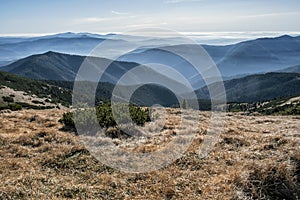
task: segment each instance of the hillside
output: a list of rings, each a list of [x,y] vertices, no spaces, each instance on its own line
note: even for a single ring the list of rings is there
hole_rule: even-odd
[[[85,59],[89,59],[91,64],[87,67],[91,67],[92,69],[101,70],[102,65],[112,61],[103,58],[89,57],[74,55],[64,54],[50,51],[43,54],[33,55],[19,60],[9,65],[0,68],[0,70],[23,76],[29,78],[33,79],[48,80],[57,80],[74,81],[79,68]],[[113,62],[106,71],[102,77],[101,82],[109,82],[113,83],[117,81],[120,76],[130,69],[138,65],[137,63],[119,62]]]
[[[0,87],[4,88],[5,87],[15,91],[23,92],[25,96],[33,96],[33,95],[40,98],[47,99],[53,103],[59,103],[65,105],[70,105],[71,101],[71,90],[70,90],[52,85],[49,84],[45,82],[41,81],[34,80],[18,76],[8,73],[0,71]]]
[[[269,73],[265,74],[252,75],[241,78],[225,81],[224,83],[227,95],[227,102],[255,102],[269,100],[276,98],[294,96],[300,94],[300,87],[299,89],[300,81],[299,74],[291,73]],[[70,104],[71,102],[71,90],[73,90],[73,81],[39,81],[33,80],[10,74],[5,72],[0,72],[0,84],[19,91],[23,91],[34,94],[40,97],[44,97],[49,96],[49,92],[54,101],[58,101]],[[178,101],[172,92],[165,88],[157,85],[149,84],[136,90],[131,99],[131,103],[147,106],[150,106],[154,104],[160,104],[166,106],[178,106]],[[105,101],[109,101],[110,98],[115,85],[107,82],[103,82],[98,84],[96,95],[96,102]],[[204,87],[195,91],[199,99],[209,99],[209,95],[207,87]],[[209,103],[205,101],[200,101],[200,108],[206,110],[210,108]],[[129,91],[131,87],[136,87],[133,85],[131,86],[123,86],[123,92]],[[65,88],[65,92],[61,93],[59,88]],[[87,82],[86,89],[91,88]]]
[[[52,81],[34,80],[15,75],[5,72],[0,72],[0,86],[5,86],[14,90],[17,91],[23,92],[29,95],[34,95],[40,98],[51,99],[52,103],[53,102],[61,103],[65,105],[70,105],[72,102],[72,95],[73,86],[74,82],[70,81]],[[171,106],[177,104],[178,102],[174,94],[165,88],[157,85],[150,84],[139,88],[135,91],[130,100],[133,104],[148,106],[155,104],[160,104],[166,106]],[[102,101],[110,101],[113,90],[115,86],[113,84],[105,82],[98,84],[96,95],[96,104]],[[132,87],[136,86],[122,86],[122,91],[127,91]],[[85,88],[87,91],[91,87],[91,83],[87,82],[85,84]],[[7,97],[10,94],[6,94]]]
[[[151,106],[155,104],[159,104],[165,106],[173,106],[178,105],[178,101],[175,95],[171,91],[164,87],[158,85],[152,84],[147,84],[137,88],[130,98],[130,103],[139,105],[144,106]],[[111,100],[112,95],[115,85],[106,82],[102,82],[98,84],[96,92],[96,104],[102,101],[106,102]],[[45,81],[48,83],[71,90],[73,90],[73,86],[74,82],[60,81]],[[79,83],[84,85],[84,90],[87,95],[94,84],[92,84],[89,82],[85,82],[83,83]],[[126,94],[133,88],[136,88],[136,85],[132,85],[130,86],[120,86],[121,90]]]
[[[265,74],[260,74],[247,76],[242,78],[225,81],[224,82],[225,89],[228,102],[254,102],[268,100],[281,97],[300,95],[300,74],[296,73],[267,73]],[[196,91],[196,93],[200,99],[209,99],[209,94],[207,86],[206,86]],[[212,88],[217,84],[212,84],[211,86]]]
[[[294,96],[292,97],[286,97],[278,98],[266,101],[257,102],[249,103],[241,103],[233,102],[229,103],[227,108],[229,112],[243,112],[248,115],[252,114],[273,115],[300,115],[300,96]]]

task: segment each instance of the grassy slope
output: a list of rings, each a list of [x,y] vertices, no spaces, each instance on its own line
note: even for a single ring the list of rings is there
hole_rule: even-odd
[[[38,96],[42,98],[46,97],[51,98],[53,102],[56,102],[61,103],[66,105],[70,103],[71,101],[71,91],[66,89],[51,85],[48,84],[42,81],[33,80],[15,75],[5,72],[1,72],[0,70],[0,85],[2,86],[6,86],[15,90],[19,91],[23,91],[29,94],[33,94]]]
[[[0,174],[0,196],[4,199],[108,199],[245,199],[296,199],[300,194],[300,176],[299,131],[297,131],[298,118],[290,117],[242,116],[238,114],[231,114],[228,118],[224,131],[212,152],[205,158],[200,159],[197,153],[203,139],[209,123],[209,112],[200,113],[201,121],[197,135],[194,142],[183,156],[169,166],[159,170],[142,174],[128,174],[120,172],[104,165],[93,157],[82,145],[74,135],[59,130],[62,126],[57,122],[64,110],[24,111],[0,114]],[[161,147],[175,137],[180,123],[177,110],[169,110],[170,114],[164,129],[155,134],[144,143],[139,140],[113,140],[116,145],[129,151],[140,152],[151,152]],[[189,113],[189,123],[181,125],[188,132],[195,124],[193,119],[197,113]],[[112,139],[108,138],[99,138],[104,142]],[[152,131],[153,125],[149,125],[148,129]]]
[[[229,111],[236,112],[245,111],[254,112],[258,112],[262,114],[264,114],[271,115],[269,114],[278,115],[299,115],[300,113],[300,96],[296,96],[294,97],[287,97],[277,98],[272,100],[259,102],[249,103],[229,103],[228,110]]]

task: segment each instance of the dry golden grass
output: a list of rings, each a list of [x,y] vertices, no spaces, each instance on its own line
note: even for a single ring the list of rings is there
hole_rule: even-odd
[[[149,152],[157,150],[173,139],[178,133],[179,126],[183,127],[187,134],[193,125],[198,124],[193,121],[198,114],[201,120],[195,140],[183,157],[166,167],[157,171],[139,174],[131,174],[120,172],[102,164],[90,155],[74,134],[61,131],[62,125],[57,122],[64,110],[25,110],[14,112],[1,112],[0,117],[0,199],[298,199],[300,194],[300,146],[299,117],[287,116],[245,116],[238,114],[230,114],[227,118],[224,132],[212,152],[205,158],[199,159],[197,151],[202,142],[208,126],[210,112],[190,112],[189,123],[181,125],[178,119],[178,110],[169,109],[167,115],[168,123],[160,122],[162,130],[156,128],[150,123],[144,127],[145,131],[152,131],[152,134],[137,138],[112,139],[114,143],[127,150],[138,152]],[[106,137],[102,140],[112,140]]]

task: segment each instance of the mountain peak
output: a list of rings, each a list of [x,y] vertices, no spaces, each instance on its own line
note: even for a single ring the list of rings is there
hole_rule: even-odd
[[[284,35],[283,35],[275,37],[266,37],[258,38],[254,40],[250,40],[242,42],[240,43],[248,43],[254,41],[259,41],[272,40],[276,41],[277,40],[287,40],[294,39],[294,37],[286,34]]]
[[[59,54],[59,53],[52,51],[48,51],[44,53],[44,55],[48,55]]]
[[[278,39],[292,39],[293,37],[289,35],[285,34],[287,35],[283,35],[276,38]]]
[[[52,50],[45,52],[46,53],[31,55],[34,56],[41,56],[45,55],[48,56],[53,57],[56,56],[54,57],[61,56],[59,57],[64,56],[74,56],[70,54],[67,54],[59,52],[51,51]],[[80,56],[78,55],[78,57],[82,57]]]
[[[58,36],[65,36],[76,35],[76,33],[70,32],[63,32],[65,33],[61,33],[55,34]]]

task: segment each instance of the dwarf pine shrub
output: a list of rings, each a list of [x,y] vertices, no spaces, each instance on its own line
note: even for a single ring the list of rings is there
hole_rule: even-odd
[[[110,104],[103,104],[93,108],[80,109],[70,112],[64,113],[62,118],[58,121],[71,128],[75,128],[75,122],[77,127],[81,127],[82,128],[86,127],[88,128],[92,128],[99,125],[103,128],[115,127],[119,124],[126,124],[132,122],[136,124],[141,126],[145,124],[145,122],[150,121],[149,110],[148,108],[142,108],[137,106],[131,105],[120,104],[114,105],[114,110]],[[129,115],[125,114],[129,111]]]

